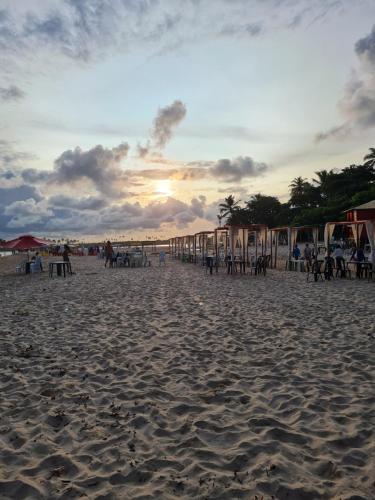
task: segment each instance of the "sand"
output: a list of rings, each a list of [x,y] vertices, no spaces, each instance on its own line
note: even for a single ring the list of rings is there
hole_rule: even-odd
[[[267,276],[205,275],[201,267],[169,261],[166,267],[105,269],[102,261],[89,257],[72,259],[75,276],[50,280],[47,275],[15,275],[11,259],[0,259],[0,499],[68,498],[117,499],[278,499],[295,500],[318,499],[375,499],[375,386],[374,382],[375,348],[375,283],[341,280],[306,284],[304,273],[269,272]]]

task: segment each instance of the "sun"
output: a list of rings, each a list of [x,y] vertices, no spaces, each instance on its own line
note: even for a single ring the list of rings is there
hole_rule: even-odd
[[[159,180],[156,185],[156,190],[157,194],[165,196],[170,196],[172,193],[170,182],[170,180],[166,179],[162,179],[164,180]]]

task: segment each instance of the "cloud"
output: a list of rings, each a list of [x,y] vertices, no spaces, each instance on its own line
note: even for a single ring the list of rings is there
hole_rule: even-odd
[[[137,145],[138,157],[144,159],[151,153],[160,155],[160,153],[165,147],[172,137],[174,129],[179,125],[186,115],[186,107],[180,100],[176,100],[171,104],[159,109],[153,123],[153,127],[151,133],[151,137],[152,141],[148,140],[144,147],[140,144]]]
[[[197,181],[204,178],[217,180],[223,182],[239,182],[244,179],[261,176],[265,174],[269,167],[265,162],[258,162],[247,156],[244,157],[240,156],[233,159],[220,159],[216,161],[194,161],[183,164],[178,164],[173,168],[158,168],[138,170],[127,170],[126,173],[129,179],[136,178],[140,178],[154,180],[168,179],[180,181]]]
[[[16,213],[18,205],[24,203],[28,200],[26,205],[36,204],[42,201],[43,197],[35,187],[29,186],[24,184],[19,186],[6,188],[0,187],[0,232],[3,233],[12,228],[8,225],[15,223],[18,216]]]
[[[3,102],[7,102],[18,101],[24,98],[26,94],[20,88],[15,85],[11,85],[8,87],[0,87],[0,98]]]
[[[124,172],[121,167],[121,163],[127,156],[129,150],[129,146],[126,142],[121,144],[111,149],[98,145],[87,151],[83,151],[78,147],[74,150],[68,150],[62,153],[54,162],[54,171],[50,181],[68,184],[83,180],[90,180],[98,191],[109,196],[121,196],[125,182],[125,177]]]
[[[15,143],[4,140],[0,140],[0,166],[16,166],[22,162],[30,160],[35,159],[35,155],[25,152],[15,150]]]
[[[326,140],[332,138],[338,138],[343,139],[348,136],[351,132],[351,128],[349,124],[348,123],[344,123],[344,124],[337,126],[333,127],[327,131],[316,134],[315,138],[315,142],[318,143]]]
[[[20,216],[37,215],[41,217],[46,216],[50,217],[54,213],[49,209],[48,209],[44,200],[37,201],[33,198],[27,198],[29,199],[16,201],[5,207],[4,212],[5,215]]]
[[[2,61],[7,70],[20,68],[22,62],[27,61],[32,72],[32,65],[37,63],[32,56],[37,53],[55,67],[60,56],[80,65],[103,59],[108,54],[131,51],[135,48],[144,47],[157,55],[172,50],[179,50],[185,45],[214,39],[218,36],[239,37],[250,40],[265,33],[283,29],[290,29],[322,21],[330,14],[336,14],[342,6],[342,0],[278,0],[258,1],[218,0],[214,2],[203,2],[199,0],[166,0],[162,2],[150,0],[65,0],[45,2],[30,0],[26,2],[7,2],[7,7],[0,10],[0,45]]]
[[[232,160],[228,159],[221,159],[216,162],[216,164],[209,169],[211,175],[221,181],[236,182],[240,181],[244,178],[261,176],[266,172],[269,167],[266,163],[255,162],[252,158],[247,156],[245,157],[240,156]]]
[[[370,34],[361,39],[356,42],[355,47],[355,51],[359,58],[375,66],[375,24]]]
[[[218,193],[228,194],[235,194],[238,196],[247,196],[249,192],[249,189],[247,188],[243,188],[239,186],[234,186],[236,185],[228,187],[218,189]]]
[[[26,168],[28,169],[23,169],[20,173],[23,180],[28,183],[33,184],[46,182],[51,179],[51,172],[47,171],[44,171],[33,168]]]
[[[315,142],[320,142],[330,139],[340,140],[357,130],[371,128],[375,126],[375,25],[370,34],[365,37],[360,39],[355,45],[355,50],[360,62],[358,71],[353,71],[351,76],[345,87],[343,96],[338,104],[341,112],[345,119],[344,123],[333,127],[327,131],[318,133],[315,138]]]
[[[1,171],[0,173],[0,177],[4,179],[8,180],[16,178],[16,174],[10,170],[5,170],[7,171]]]
[[[244,157],[240,156],[233,159],[220,159],[216,161],[194,161],[175,168],[168,168],[164,169],[160,168],[137,170],[131,170],[125,171],[129,178],[141,178],[153,180],[167,179],[171,179],[179,181],[196,181],[205,178],[213,179],[224,182],[238,182],[246,178],[258,177],[265,174],[269,167],[265,162],[257,162],[248,156]]]
[[[80,198],[73,198],[62,194],[60,195],[51,196],[48,201],[50,206],[55,207],[60,207],[78,210],[92,210],[96,211],[101,209],[107,206],[109,202],[104,199],[99,197],[91,196]]]
[[[186,115],[186,106],[179,100],[175,100],[171,105],[160,108],[154,121],[154,125],[152,133],[152,137],[154,140],[155,147],[160,150],[164,148],[166,144],[171,138],[173,129],[177,127],[179,123],[183,120]]]
[[[23,184],[19,186],[15,187],[4,188],[0,187],[0,207],[6,207],[10,205],[15,202],[28,199],[32,199],[37,202],[42,200],[42,196],[40,193],[35,187]]]
[[[142,159],[146,157],[148,154],[151,148],[151,144],[150,141],[147,141],[146,145],[144,146],[138,143],[137,146],[138,157]]]
[[[0,207],[0,224],[2,232],[12,234],[21,232],[40,232],[51,235],[72,234],[101,234],[106,231],[111,230],[119,231],[136,229],[138,230],[159,229],[166,225],[182,228],[199,218],[206,218],[206,199],[203,195],[192,199],[190,203],[186,203],[171,197],[161,201],[153,201],[143,207],[138,203],[107,204],[102,200],[92,197],[83,198],[78,200],[62,195],[39,199],[29,198],[25,192],[22,200],[14,200],[7,206]]]
[[[225,36],[245,36],[254,37],[260,35],[264,29],[263,22],[255,22],[253,23],[248,23],[237,25],[228,24],[223,26],[220,31],[218,35]]]

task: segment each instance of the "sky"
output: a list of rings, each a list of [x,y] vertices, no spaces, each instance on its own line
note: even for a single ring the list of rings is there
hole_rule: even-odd
[[[289,184],[297,175],[311,180],[317,170],[341,168],[361,162],[369,147],[375,147],[375,1],[369,0],[0,0],[0,239],[28,233],[54,238],[67,237],[90,241],[106,239],[167,238],[217,227],[218,204],[231,193],[244,204],[256,192],[288,200]]]

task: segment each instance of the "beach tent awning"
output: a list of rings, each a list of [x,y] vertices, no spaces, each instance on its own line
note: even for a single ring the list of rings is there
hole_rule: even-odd
[[[35,237],[31,235],[24,235],[14,239],[6,242],[0,245],[3,249],[14,250],[26,250],[38,248],[50,245],[51,242]]]

